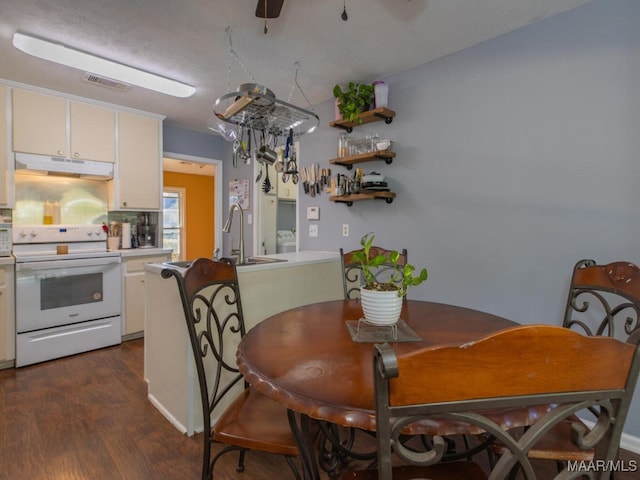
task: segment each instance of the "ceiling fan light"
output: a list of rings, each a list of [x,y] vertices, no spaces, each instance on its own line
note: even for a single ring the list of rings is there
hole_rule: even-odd
[[[14,47],[30,55],[49,61],[106,77],[111,79],[180,98],[186,98],[192,96],[197,91],[195,87],[164,77],[70,48],[63,45],[16,32],[13,37],[13,43]]]

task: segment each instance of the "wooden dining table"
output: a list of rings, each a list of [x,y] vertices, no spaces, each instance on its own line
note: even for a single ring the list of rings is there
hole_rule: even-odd
[[[237,353],[238,366],[245,378],[254,388],[288,408],[294,433],[300,435],[302,431],[295,419],[316,419],[336,426],[375,431],[373,368],[373,342],[359,334],[371,331],[370,326],[358,321],[363,317],[359,300],[337,300],[298,307],[269,317],[251,329],[240,342]],[[425,301],[405,300],[401,316],[402,327],[396,333],[390,327],[375,327],[372,335],[392,343],[398,355],[430,346],[463,344],[475,341],[487,334],[516,325],[513,321],[491,314],[463,307]],[[417,433],[445,435],[470,432],[458,430],[455,425],[432,425]],[[528,419],[513,416],[527,416],[525,412],[505,416],[505,421],[514,426],[528,424]],[[316,465],[305,465],[305,478],[319,478]],[[301,450],[306,446],[300,440]],[[307,458],[305,462],[316,462]]]

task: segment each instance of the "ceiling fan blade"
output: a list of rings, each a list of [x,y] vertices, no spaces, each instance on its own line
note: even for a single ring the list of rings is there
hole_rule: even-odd
[[[256,17],[260,18],[275,18],[279,17],[284,1],[285,0],[258,0],[256,9],[255,14]],[[266,17],[265,16],[265,1],[266,3]]]

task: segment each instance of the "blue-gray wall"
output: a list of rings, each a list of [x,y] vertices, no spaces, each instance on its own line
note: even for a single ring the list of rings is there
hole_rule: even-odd
[[[300,213],[312,205],[320,205],[319,238],[309,238],[306,216],[300,219],[301,249],[357,248],[360,235],[374,230],[377,242],[388,247],[408,248],[410,263],[429,268],[430,280],[410,292],[409,297],[460,305],[494,313],[524,323],[560,324],[572,266],[581,258],[593,258],[600,262],[627,260],[640,264],[640,13],[638,0],[600,0],[385,80],[390,85],[389,106],[398,113],[392,124],[369,124],[356,129],[356,133],[378,131],[395,141],[396,160],[391,166],[380,162],[360,165],[366,170],[384,173],[398,198],[390,205],[379,201],[357,202],[351,207],[329,203],[327,195],[313,199],[302,194]],[[329,102],[317,108],[323,122],[319,131],[302,140],[303,159],[326,164],[335,154],[338,132],[326,126],[333,116],[333,104]],[[640,394],[638,390],[625,430],[640,438]],[[342,224],[350,224],[350,237],[342,238]]]
[[[223,159],[225,154],[224,147],[225,143],[219,135],[203,133],[169,125],[164,125],[163,130],[163,147],[164,152],[168,152],[214,159]]]
[[[411,263],[429,268],[430,280],[410,292],[409,297],[461,305],[494,313],[524,323],[560,324],[572,268],[577,259],[592,258],[600,262],[627,260],[640,264],[640,213],[640,188],[640,2],[636,0],[595,0],[594,2],[385,80],[390,85],[389,106],[398,113],[392,124],[377,123],[359,127],[357,135],[377,131],[395,141],[396,159],[391,166],[380,162],[360,165],[367,171],[380,171],[398,196],[392,204],[376,201],[359,202],[350,207],[329,202],[327,194],[312,198],[301,194],[300,249],[334,250],[357,248],[360,235],[374,230],[378,244],[408,250]],[[332,100],[316,107],[322,122],[317,132],[301,138],[301,163],[319,162],[324,168],[335,155],[338,131],[327,126],[333,115]],[[309,239],[306,206],[320,206],[319,237]],[[627,418],[627,432],[640,438],[640,397]],[[251,177],[250,171],[225,169],[225,176]],[[342,238],[342,224],[350,225],[350,237]],[[230,163],[229,149],[223,144],[225,161]],[[348,173],[344,168],[331,166],[333,172]]]

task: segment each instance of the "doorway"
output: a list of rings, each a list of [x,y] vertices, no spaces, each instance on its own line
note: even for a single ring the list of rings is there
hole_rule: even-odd
[[[253,235],[255,240],[253,252],[256,256],[280,253],[289,253],[298,251],[299,241],[298,225],[299,211],[298,193],[299,185],[293,183],[290,178],[284,183],[282,172],[278,172],[274,165],[269,166],[254,161],[254,176],[262,181],[254,183],[253,195],[257,200]],[[284,153],[284,146],[275,149],[278,156],[276,164],[281,161]],[[264,187],[264,180],[269,176],[271,188],[266,193]],[[296,142],[297,161],[299,166],[301,156],[298,142]]]
[[[223,224],[222,213],[223,202],[222,171],[222,161],[214,159],[166,152],[163,159],[163,187],[165,191],[172,189],[183,189],[182,200],[184,207],[184,215],[182,223],[183,246],[182,260],[192,260],[199,257],[212,258],[216,249],[222,248],[222,228]]]

